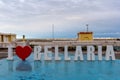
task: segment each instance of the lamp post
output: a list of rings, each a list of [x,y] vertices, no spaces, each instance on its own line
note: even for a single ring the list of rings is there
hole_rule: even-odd
[[[52,37],[54,41],[54,24],[52,24]]]
[[[86,27],[88,33],[88,28],[89,24],[86,24],[87,29]]]

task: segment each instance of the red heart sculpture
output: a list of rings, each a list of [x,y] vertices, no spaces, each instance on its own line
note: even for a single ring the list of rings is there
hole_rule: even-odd
[[[32,51],[32,48],[30,46],[26,46],[22,47],[23,46],[17,46],[15,52],[16,50],[16,55],[24,61],[27,57],[29,57]]]

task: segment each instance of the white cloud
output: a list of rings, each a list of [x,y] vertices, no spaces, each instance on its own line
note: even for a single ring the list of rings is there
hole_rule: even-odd
[[[69,31],[67,32],[77,31],[81,30],[82,26],[81,28],[80,26],[87,23],[91,23],[93,25],[97,25],[98,22],[95,21],[104,21],[120,18],[120,10],[119,12],[120,7],[120,5],[119,7],[120,1],[118,0],[0,0],[0,23],[2,27],[0,27],[0,30],[4,32],[14,32],[18,33],[19,31],[24,32],[28,32],[39,33],[39,32],[43,33],[47,32],[51,32],[51,25],[54,24],[55,24],[56,32],[64,32]],[[109,24],[109,22],[105,23],[102,23],[102,26],[106,27],[106,24]],[[95,29],[99,31],[101,29]],[[120,25],[119,23],[118,25]],[[99,24],[98,26],[100,26]]]
[[[20,0],[21,3],[22,1],[22,3],[26,1],[24,0]]]

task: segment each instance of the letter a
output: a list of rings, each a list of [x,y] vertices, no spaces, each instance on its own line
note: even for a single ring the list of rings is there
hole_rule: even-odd
[[[78,60],[78,57],[80,57],[80,60],[85,60],[83,59],[83,55],[82,51],[81,46],[77,46],[76,49],[74,60]]]
[[[107,45],[106,56],[106,60],[110,60],[110,56],[112,60],[115,60],[115,54],[113,48],[113,46],[111,45]]]

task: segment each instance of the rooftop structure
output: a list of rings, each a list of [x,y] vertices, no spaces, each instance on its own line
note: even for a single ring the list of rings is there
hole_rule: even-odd
[[[0,33],[0,42],[11,42],[16,40],[16,34],[6,33]]]
[[[78,41],[92,41],[93,39],[93,32],[79,32],[78,35]]]
[[[84,32],[79,32],[78,35],[78,41],[92,41],[93,39],[93,32],[89,32],[88,29],[88,24],[86,24],[86,31]]]

